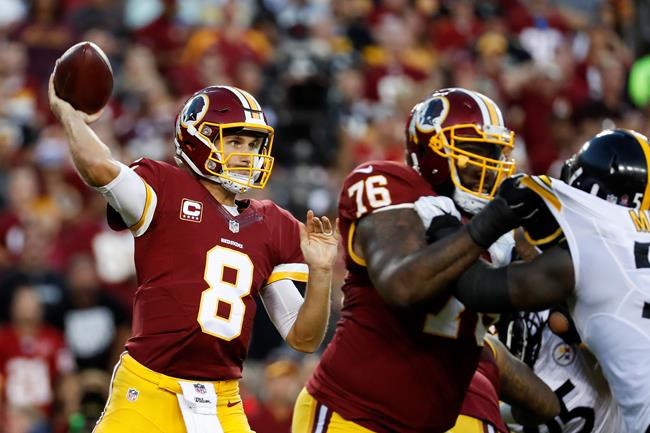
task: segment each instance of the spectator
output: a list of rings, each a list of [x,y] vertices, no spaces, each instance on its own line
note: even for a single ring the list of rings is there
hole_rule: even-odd
[[[32,408],[39,411],[51,420],[55,418],[54,404],[57,399],[57,388],[65,381],[75,380],[71,375],[74,371],[74,361],[65,344],[60,331],[42,322],[43,310],[36,290],[29,286],[21,286],[15,291],[11,305],[11,322],[0,330],[0,339],[3,343],[0,347],[0,371],[5,384],[2,399],[9,407]]]
[[[299,364],[287,358],[277,360],[267,365],[264,371],[264,379],[261,396],[261,400],[255,412],[250,413],[249,420],[252,429],[259,433],[290,433],[294,403],[302,385]]]
[[[104,370],[110,370],[116,363],[127,339],[130,335],[130,321],[120,303],[116,300],[100,286],[92,257],[88,255],[78,255],[71,260],[67,275],[70,293],[69,300],[63,316],[65,338],[79,368],[84,369],[90,368]]]

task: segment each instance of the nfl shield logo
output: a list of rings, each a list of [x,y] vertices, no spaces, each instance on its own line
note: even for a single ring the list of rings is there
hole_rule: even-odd
[[[193,384],[195,391],[200,394],[206,394],[207,391],[204,385],[199,383],[195,383],[197,384]]]
[[[231,220],[229,222],[229,228],[232,233],[238,233],[239,231],[239,224],[237,221]]]
[[[129,388],[127,392],[127,397],[126,395],[127,400],[133,402],[137,400],[139,393],[136,389],[132,388]]]

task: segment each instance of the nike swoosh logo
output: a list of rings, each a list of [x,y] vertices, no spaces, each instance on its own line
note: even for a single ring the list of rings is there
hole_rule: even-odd
[[[228,401],[227,403],[227,407],[229,408],[241,403],[242,402],[240,399],[239,401],[233,402]]]
[[[353,171],[356,173],[370,174],[373,170],[373,167],[374,166],[370,165],[364,168],[359,168]]]

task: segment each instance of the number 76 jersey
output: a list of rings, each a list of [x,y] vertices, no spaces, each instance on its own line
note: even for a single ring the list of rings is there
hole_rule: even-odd
[[[149,196],[154,197],[155,207],[146,206],[141,219],[146,227],[130,227],[135,234],[135,260],[138,282],[135,294],[132,336],[126,346],[131,356],[150,369],[174,377],[199,380],[227,380],[241,377],[242,364],[249,346],[256,305],[254,298],[263,287],[279,279],[307,280],[308,270],[300,249],[299,222],[288,213],[269,201],[250,200],[237,217],[233,216],[217,202],[189,171],[165,163],[144,159],[134,164],[136,173],[145,181]]]
[[[476,368],[481,351],[485,329],[477,314],[464,308],[460,302],[449,296],[420,311],[401,311],[387,305],[372,285],[364,261],[351,250],[355,228],[358,222],[371,213],[411,207],[419,197],[435,195],[428,183],[413,169],[403,164],[384,161],[374,161],[357,167],[345,180],[339,203],[339,220],[343,241],[346,247],[345,257],[348,273],[343,287],[344,303],[335,334],[307,386],[307,390],[318,402],[349,420],[377,433],[429,433],[444,432],[453,426],[461,407],[465,392]]]
[[[521,182],[542,197],[566,236],[573,262],[575,281],[575,298],[570,302],[571,312],[580,336],[597,358],[610,385],[614,397],[620,406],[628,428],[628,433],[645,433],[650,430],[650,212],[637,210],[613,204],[557,180],[541,177],[524,177]]]

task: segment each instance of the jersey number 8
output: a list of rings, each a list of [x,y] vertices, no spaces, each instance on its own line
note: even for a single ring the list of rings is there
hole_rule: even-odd
[[[242,298],[249,295],[252,286],[254,265],[248,255],[240,252],[219,246],[216,246],[207,252],[204,278],[210,287],[202,292],[197,320],[203,332],[228,341],[240,336],[246,308]],[[230,305],[230,312],[228,318],[220,317],[217,313],[220,302]],[[223,280],[225,268],[233,269],[236,273],[235,284]]]

